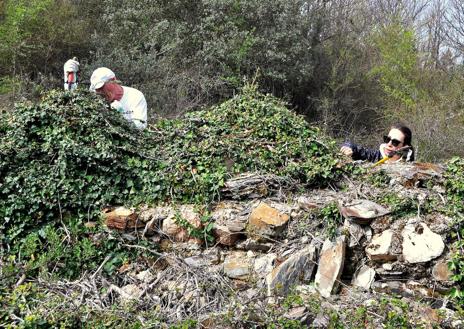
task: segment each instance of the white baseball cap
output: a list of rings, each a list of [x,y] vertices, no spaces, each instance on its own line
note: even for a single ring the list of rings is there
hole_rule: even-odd
[[[91,76],[90,81],[91,82],[90,89],[91,91],[95,91],[97,89],[101,88],[107,82],[111,80],[115,80],[115,75],[113,71],[109,69],[104,67],[100,67],[95,70],[94,71]]]

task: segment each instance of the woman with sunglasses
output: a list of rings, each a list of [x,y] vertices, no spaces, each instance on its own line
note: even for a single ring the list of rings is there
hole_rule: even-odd
[[[384,136],[384,143],[380,144],[379,149],[371,149],[348,142],[341,147],[341,153],[347,156],[351,156],[353,160],[367,160],[371,162],[376,162],[386,157],[390,158],[390,161],[396,161],[403,159],[406,161],[414,161],[414,151],[411,144],[412,136],[411,130],[407,127],[402,125],[394,125],[391,129],[387,136]]]

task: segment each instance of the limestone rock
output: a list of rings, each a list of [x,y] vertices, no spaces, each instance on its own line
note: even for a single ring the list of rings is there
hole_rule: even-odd
[[[263,242],[257,241],[251,238],[249,238],[244,241],[241,241],[237,243],[236,248],[240,250],[244,250],[249,251],[247,250],[258,251],[266,252],[268,251],[272,248],[273,244],[274,243],[267,242]]]
[[[343,268],[345,256],[345,236],[339,236],[334,243],[327,239],[324,243],[321,251],[318,268],[315,280],[316,288],[323,297],[329,297],[336,286],[341,274]]]
[[[286,318],[292,320],[304,321],[304,319],[308,312],[306,307],[304,306],[299,306],[301,307],[296,307],[289,310],[283,315]]]
[[[139,219],[146,223],[155,219],[156,221],[160,221],[175,213],[175,209],[173,207],[167,206],[160,206],[152,208],[145,207],[140,209],[139,215]]]
[[[215,248],[207,248],[202,254],[189,257],[185,258],[184,261],[187,264],[192,267],[202,267],[215,265],[219,264],[220,260],[220,256],[219,249]]]
[[[407,187],[412,187],[417,185],[422,182],[432,179],[441,179],[444,168],[440,165],[429,163],[421,163],[417,162],[411,163],[398,162],[396,163],[386,163],[381,166],[381,169],[386,172],[389,176],[393,177],[396,181]]]
[[[242,235],[242,234],[234,232],[233,232],[226,226],[214,224],[213,230],[213,234],[215,238],[217,243],[227,246],[231,246],[235,245]]]
[[[425,223],[420,223],[416,224],[410,224],[406,225],[402,232],[403,242],[403,256],[406,261],[410,263],[414,263],[427,262],[441,255],[443,252],[445,246],[441,236],[431,231]]]
[[[277,257],[277,255],[273,253],[271,253],[262,256],[256,259],[254,263],[254,272],[259,276],[257,277],[263,278],[267,276],[273,269],[274,267],[274,263]]]
[[[179,207],[178,212],[169,212],[168,217],[163,220],[162,229],[163,233],[170,237],[175,241],[179,242],[183,242],[188,241],[190,237],[186,228],[179,223],[179,219],[185,221],[195,229],[200,229],[202,226],[199,214],[194,210],[194,205],[184,205]]]
[[[355,246],[360,245],[360,243],[365,234],[364,230],[360,225],[345,219],[344,223],[344,227],[349,233],[350,234],[348,247],[349,246],[351,248]]]
[[[372,285],[374,281],[375,275],[375,270],[369,267],[364,265],[355,273],[352,283],[353,286],[356,286],[364,289],[365,290],[369,290]]]
[[[436,263],[433,268],[432,271],[433,278],[438,281],[450,281],[451,277],[453,274],[449,269],[447,263],[447,262],[442,260]]]
[[[227,227],[228,231],[237,233],[238,232],[242,232],[245,230],[249,215],[250,211],[246,204],[242,204],[235,202],[221,202],[216,205],[212,211],[211,216],[212,220],[219,226]]]
[[[147,270],[139,272],[136,276],[137,279],[145,283],[148,283],[154,280],[155,278],[155,276],[149,271],[151,270]]]
[[[281,212],[265,203],[260,203],[252,212],[249,219],[247,230],[251,236],[257,239],[268,238],[272,238],[278,236],[282,232],[290,217],[286,214],[281,213]]]
[[[140,228],[144,227],[146,224],[138,220],[138,215],[134,210],[123,207],[118,207],[114,209],[108,208],[102,211],[102,215],[104,219],[105,223],[108,228],[120,230]]]
[[[289,258],[281,264],[272,270],[272,272],[267,275],[266,282],[269,296],[273,294],[273,293],[286,295],[289,292],[290,288],[298,284],[309,281],[315,268],[316,248],[314,245],[309,245]]]
[[[387,209],[376,203],[369,200],[362,199],[358,199],[339,207],[342,215],[346,218],[348,218],[354,222],[360,224],[369,224],[372,219],[383,216],[389,213]]]
[[[120,295],[121,299],[123,302],[127,302],[131,300],[138,299],[142,296],[142,291],[137,285],[133,284],[129,284],[117,290]]]
[[[310,195],[302,195],[298,197],[296,201],[300,209],[307,211],[311,211],[318,208],[322,208],[326,205],[337,200],[337,194],[330,190],[319,190],[315,193]]]
[[[412,281],[403,282],[397,281],[392,281],[380,282],[381,281],[373,283],[372,287],[375,292],[382,293],[395,294],[400,295],[406,297],[415,297],[419,295],[425,297],[440,297],[439,291],[438,293],[435,288],[431,288],[424,285],[418,282]]]
[[[225,275],[231,278],[236,279],[245,279],[249,276],[251,268],[251,263],[249,258],[247,258],[246,253],[242,252],[235,252],[226,256],[224,262],[223,267]]]
[[[391,252],[394,232],[392,230],[388,229],[379,234],[374,235],[370,243],[366,248],[366,252],[369,258],[370,259],[376,261],[387,261],[396,259],[397,257]]]

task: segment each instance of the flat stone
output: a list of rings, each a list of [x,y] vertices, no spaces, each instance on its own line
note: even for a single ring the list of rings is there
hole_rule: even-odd
[[[265,242],[257,241],[251,238],[249,238],[244,241],[237,242],[236,249],[242,250],[246,250],[259,251],[266,252],[270,250],[272,248],[273,244],[269,242]]]
[[[139,219],[144,222],[146,223],[151,221],[156,222],[158,222],[156,224],[166,218],[170,215],[175,213],[175,211],[173,207],[167,206],[160,206],[152,208],[146,207],[141,209],[139,213]]]
[[[302,283],[309,282],[315,267],[316,249],[315,245],[309,245],[289,258],[281,264],[272,270],[273,271],[266,276],[266,281],[268,292],[268,297],[274,294],[284,295],[288,293],[292,287]]]
[[[307,312],[307,308],[304,306],[299,306],[301,307],[296,307],[289,310],[283,315],[286,318],[292,320],[302,320],[305,316]]]
[[[261,203],[255,208],[254,208],[249,218],[249,221],[247,227],[247,232],[253,237],[257,239],[268,238],[272,238],[278,236],[282,232],[290,217],[289,215],[282,213],[278,210],[272,207],[265,203]]]
[[[219,260],[219,256],[218,251],[213,249],[213,251],[211,252],[206,252],[200,255],[192,256],[184,259],[184,262],[188,265],[192,267],[202,267],[214,265],[218,264]]]
[[[351,220],[356,223],[361,224],[369,224],[372,219],[383,216],[389,213],[389,210],[376,203],[369,200],[362,199],[358,199],[339,207],[341,212],[342,216]]]
[[[351,248],[355,246],[360,245],[360,243],[365,234],[364,230],[360,225],[345,219],[344,224],[344,228],[350,233],[349,242],[348,246]]]
[[[248,220],[249,214],[249,210],[245,205],[235,202],[221,202],[216,205],[211,214],[212,219],[218,226],[222,226],[227,227],[228,231],[237,233],[245,230]]]
[[[374,282],[372,286],[372,289],[376,292],[380,293],[395,294],[401,295],[403,292],[403,283],[398,281],[388,281],[386,282]]]
[[[312,211],[315,209],[322,208],[326,205],[337,200],[337,194],[330,190],[318,190],[317,192],[310,195],[302,195],[297,198],[296,201],[299,208],[306,211]]]
[[[138,299],[140,298],[142,294],[142,290],[139,288],[134,284],[130,284],[121,288],[119,292],[122,300],[127,301],[131,300]]]
[[[104,219],[105,223],[107,227],[113,229],[122,230],[140,228],[144,227],[145,223],[139,220],[138,219],[138,214],[134,210],[123,207],[118,207],[114,209],[108,208],[102,211],[102,215]]]
[[[366,253],[369,259],[376,261],[388,261],[393,260],[397,258],[397,256],[391,253],[394,232],[392,230],[388,229],[379,234],[375,234],[369,244],[366,248]]]
[[[273,270],[275,261],[277,257],[277,255],[273,253],[269,253],[271,254],[264,255],[255,259],[254,266],[254,270],[258,277],[263,278],[265,277]]]
[[[436,263],[433,268],[432,271],[433,278],[438,281],[450,281],[453,274],[449,269],[447,263],[447,262],[442,260]]]
[[[322,296],[328,298],[336,287],[341,275],[345,258],[345,244],[346,236],[339,236],[335,242],[331,242],[328,238],[324,243],[321,252],[315,280],[316,288]]]
[[[381,166],[381,169],[386,172],[389,176],[393,176],[399,182],[403,185],[408,187],[415,186],[417,183],[432,179],[440,179],[444,170],[442,166],[436,164],[430,163],[424,163],[416,162],[412,163],[400,162],[393,163],[386,163]]]
[[[155,276],[149,271],[151,270],[147,270],[139,272],[136,276],[137,279],[145,283],[148,283],[154,280],[155,278]]]
[[[355,274],[352,283],[353,286],[356,286],[361,288],[365,290],[369,290],[371,287],[374,281],[375,275],[376,274],[375,270],[369,267],[369,266],[363,265]]]
[[[177,242],[184,242],[189,241],[190,237],[186,228],[182,226],[179,222],[178,216],[196,229],[200,229],[202,225],[201,223],[200,216],[195,210],[193,205],[181,205],[177,211],[168,213],[168,217],[163,220],[162,227],[162,232],[168,236],[172,239]]]
[[[213,234],[216,240],[216,242],[222,245],[229,246],[234,246],[243,234],[234,232],[230,230],[227,226],[214,224],[213,230]]]
[[[246,253],[242,252],[234,252],[234,253],[227,255],[224,261],[223,267],[225,275],[230,278],[237,279],[245,279],[249,277],[251,266],[250,259],[246,257]]]
[[[409,224],[405,226],[402,233],[403,241],[402,247],[403,249],[403,256],[406,261],[410,263],[414,263],[427,262],[435,258],[440,256],[443,252],[445,246],[441,236],[431,231],[425,223],[419,223],[417,224]]]

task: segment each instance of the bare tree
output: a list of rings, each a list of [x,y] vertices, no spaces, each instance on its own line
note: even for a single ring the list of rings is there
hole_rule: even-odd
[[[430,4],[431,0],[366,0],[367,4],[367,9],[374,21],[383,26],[390,24],[394,20],[398,20],[403,24],[407,26],[415,26],[421,16]]]
[[[424,65],[437,69],[441,66],[441,61],[442,53],[446,51],[445,21],[446,11],[446,0],[435,0],[424,18],[423,23],[418,29],[418,34],[421,39],[421,48],[424,59]]]
[[[446,34],[447,40],[452,48],[455,49],[461,56],[464,52],[464,2],[461,0],[449,0],[448,9],[448,13],[446,16],[446,23],[447,27],[446,30]]]

